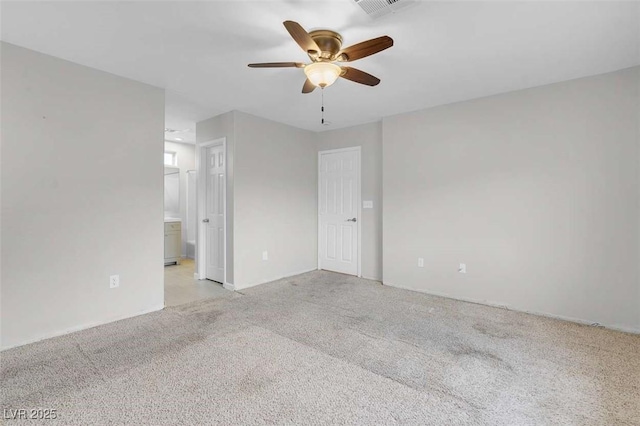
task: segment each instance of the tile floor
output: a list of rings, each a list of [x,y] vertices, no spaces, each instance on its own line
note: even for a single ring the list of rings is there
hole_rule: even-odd
[[[195,264],[194,259],[183,258],[180,265],[169,265],[164,267],[165,275],[165,306],[176,306],[200,300],[228,295],[229,291],[223,288],[222,284],[208,280],[194,280]]]

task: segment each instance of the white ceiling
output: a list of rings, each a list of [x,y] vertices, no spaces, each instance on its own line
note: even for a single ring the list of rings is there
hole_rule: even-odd
[[[166,89],[166,127],[191,130],[183,138],[192,141],[195,122],[235,109],[299,127],[317,131],[379,120],[383,116],[616,70],[640,64],[640,3],[603,1],[491,2],[423,2],[374,21],[351,0],[315,1],[231,1],[189,2],[181,1],[85,2],[2,2],[1,29],[2,40]],[[381,78],[381,85],[372,88],[341,79],[324,92],[327,119],[332,126],[320,126],[320,89],[306,96],[300,93],[305,78],[301,69],[249,69],[246,63],[273,61],[304,61],[307,57],[283,28],[283,20],[296,20],[308,30],[325,27],[340,31],[348,45],[385,34],[395,39],[394,48],[350,64]]]

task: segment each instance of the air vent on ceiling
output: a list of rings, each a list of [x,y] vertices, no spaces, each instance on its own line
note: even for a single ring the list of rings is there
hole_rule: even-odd
[[[401,9],[416,3],[414,0],[355,0],[356,3],[370,16],[375,19],[386,15],[394,13],[400,9]]]

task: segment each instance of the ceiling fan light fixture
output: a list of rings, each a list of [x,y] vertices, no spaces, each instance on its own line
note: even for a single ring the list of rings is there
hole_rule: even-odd
[[[318,87],[324,88],[334,83],[341,74],[342,70],[339,66],[328,62],[315,62],[304,67],[304,71],[307,77],[312,84]]]
[[[247,65],[252,68],[303,68],[306,78],[302,90],[303,94],[312,93],[316,87],[324,88],[331,85],[340,77],[357,83],[369,86],[375,86],[380,83],[380,79],[363,71],[347,66],[338,66],[333,62],[352,62],[376,54],[393,46],[393,39],[387,35],[368,40],[343,48],[342,43],[342,35],[332,30],[321,29],[308,32],[298,23],[293,21],[284,21],[283,24],[293,39],[308,55],[311,61],[308,65],[298,62],[284,62],[252,63]],[[357,0],[355,1],[379,1],[393,3],[401,0]],[[403,0],[408,3],[414,0]]]

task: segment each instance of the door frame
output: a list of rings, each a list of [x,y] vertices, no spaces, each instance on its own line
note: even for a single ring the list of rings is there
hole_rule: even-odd
[[[205,178],[206,168],[203,167],[202,162],[206,157],[206,150],[211,147],[218,146],[222,146],[224,155],[224,167],[225,179],[223,187],[223,221],[224,225],[223,236],[223,253],[224,271],[223,286],[228,289],[227,276],[227,200],[226,193],[228,174],[228,162],[226,144],[226,137],[202,142],[196,144],[197,195],[196,199],[197,219],[197,252],[196,256],[197,262],[197,270],[194,274],[195,279],[202,280],[206,280],[206,228],[202,222],[206,214],[205,210],[206,202],[206,182]]]
[[[318,152],[317,174],[318,178],[317,199],[317,226],[318,230],[317,247],[318,256],[317,263],[317,269],[321,271],[321,262],[320,247],[321,235],[320,212],[320,187],[321,183],[320,178],[320,172],[321,158],[323,154],[328,154],[346,152],[352,151],[357,153],[356,164],[356,175],[357,179],[356,188],[357,203],[358,207],[357,210],[358,214],[357,229],[358,234],[357,243],[358,252],[357,267],[357,277],[362,277],[361,266],[362,252],[361,248],[362,230],[362,212],[361,189],[361,146],[352,146],[354,147],[341,148],[337,149],[323,150]]]

